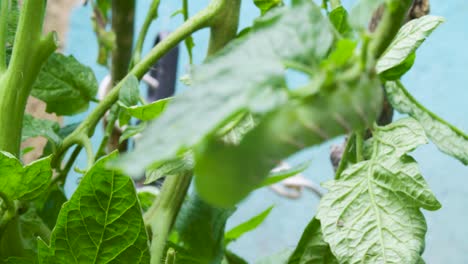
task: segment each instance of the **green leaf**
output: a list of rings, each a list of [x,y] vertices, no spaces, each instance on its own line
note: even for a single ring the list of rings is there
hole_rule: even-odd
[[[275,172],[270,173],[270,174],[262,183],[259,187],[260,188],[269,186],[275,184],[293,176],[294,176],[304,171],[308,168],[310,164],[309,162],[305,162],[289,169],[287,169]]]
[[[97,92],[98,86],[97,81],[92,69],[79,63],[73,56],[65,56],[58,53],[53,53],[43,67],[33,87],[32,95],[47,103],[46,111],[50,113],[54,112],[58,115],[72,115],[86,111],[91,100],[93,100]]]
[[[121,90],[119,92],[119,104],[125,108],[134,106],[138,104],[140,100],[139,81],[134,75],[130,75],[129,77],[124,80]],[[126,111],[121,110],[119,113],[119,122],[120,126],[124,126],[129,122],[131,118],[130,114]]]
[[[156,198],[159,194],[159,190],[156,188],[152,186],[146,186],[143,188],[139,189],[137,195],[143,212],[146,212],[151,206],[154,202]]]
[[[158,164],[155,164],[149,167],[146,172],[146,178],[145,185],[156,181],[161,178],[166,177],[176,176],[181,174],[185,172],[192,171],[194,167],[194,162],[193,153],[189,151],[189,152],[185,153],[182,157],[178,158]]]
[[[178,233],[179,237],[179,246],[185,251],[184,255],[190,259],[182,262],[180,255],[177,255],[178,263],[198,263],[202,264],[209,263],[220,263],[224,257],[223,250],[223,243],[224,231],[227,219],[232,214],[233,210],[216,208],[211,206],[199,198],[197,194],[193,194],[184,204],[177,218],[175,229]]]
[[[264,14],[271,9],[282,4],[282,0],[253,0],[254,4],[259,8],[262,14]]]
[[[27,140],[25,139],[41,136],[45,137],[56,145],[58,145],[62,142],[62,138],[59,134],[60,129],[60,125],[56,122],[51,120],[42,119],[38,119],[29,114],[25,114],[23,121],[22,136],[22,141]]]
[[[315,218],[313,218],[304,231],[302,236],[295,250],[288,260],[287,264],[312,264],[310,263],[319,264],[337,264],[339,263],[331,251],[329,245],[323,239],[320,221]]]
[[[338,32],[342,35],[345,35],[352,30],[348,22],[348,13],[346,9],[342,6],[339,6],[331,11],[329,15],[330,20],[335,27]]]
[[[349,18],[349,23],[352,27],[357,28],[363,30],[367,30],[369,24],[374,13],[381,5],[385,3],[385,0],[360,0],[352,7]]]
[[[51,238],[50,246],[45,246],[42,241],[39,249],[40,263],[66,263],[70,261],[77,263],[108,263],[118,260],[119,263],[149,263],[149,251],[146,230],[142,217],[141,210],[132,180],[128,177],[116,171],[110,170],[106,167],[106,163],[115,158],[116,152],[98,161],[86,174],[81,181],[76,191],[68,202],[63,205]]]
[[[131,106],[129,107],[124,105],[120,105],[132,116],[143,121],[149,121],[157,118],[163,113],[166,108],[168,104],[172,99],[173,98],[165,98],[167,99],[162,99],[145,105],[139,106]]]
[[[396,110],[401,113],[408,114],[419,121],[427,135],[441,151],[460,160],[463,164],[468,165],[468,136],[463,132],[454,126],[445,121],[441,118],[427,109],[414,98],[409,93],[400,82],[387,82],[385,88],[389,101]]]
[[[416,58],[416,54],[417,53],[413,52],[400,64],[396,66],[381,73],[380,72],[380,77],[386,80],[396,80],[400,79],[403,75],[411,69],[414,64]]]
[[[126,128],[119,139],[119,143],[121,143],[130,138],[135,136],[140,133],[146,128],[146,123],[144,122],[142,122],[134,126],[127,126]]]
[[[56,223],[60,210],[62,206],[67,200],[63,190],[60,187],[56,186],[44,195],[44,200],[41,200],[41,203],[37,205],[38,214],[47,226],[52,230]]]
[[[224,242],[225,246],[231,242],[236,240],[246,233],[252,231],[262,224],[266,218],[267,218],[274,206],[269,207],[269,208],[257,215],[245,222],[233,228],[227,232],[225,233]]]
[[[128,106],[133,106],[139,103],[140,99],[139,81],[138,80],[134,75],[130,75],[129,77],[125,79],[119,92],[119,100],[123,105]]]
[[[426,230],[426,223],[420,208],[431,210],[438,210],[441,206],[419,172],[417,162],[406,153],[427,142],[424,131],[415,119],[403,119],[384,127],[376,127],[373,131],[374,138],[368,143],[371,147],[369,160],[362,161],[346,169],[339,178],[324,185],[329,191],[322,199],[319,206],[317,218],[321,221],[324,240],[329,243],[332,251],[340,263],[417,263],[424,249],[424,241]]]
[[[405,61],[424,41],[444,20],[442,17],[426,15],[418,19],[412,20],[404,25],[400,30],[381,58],[378,61],[376,67],[378,73],[382,73],[405,63]]]
[[[119,166],[129,173],[138,174],[144,168],[153,163],[172,159],[203,140],[206,136],[211,135],[220,127],[226,124],[239,113],[248,111],[254,114],[264,114],[284,103],[286,98],[286,85],[284,67],[282,61],[287,60],[313,66],[328,54],[334,39],[334,34],[328,19],[323,17],[320,9],[311,1],[304,1],[303,4],[291,8],[286,6],[277,8],[256,21],[251,33],[240,39],[235,40],[223,50],[196,69],[193,74],[193,88],[175,97],[162,116],[149,126],[134,151],[118,162]],[[242,79],[242,85],[238,84]]]
[[[0,191],[12,200],[32,200],[38,196],[47,188],[52,175],[52,170],[50,166],[51,157],[48,157],[37,160],[28,165],[23,167],[20,161],[11,154],[4,152],[0,152]]]

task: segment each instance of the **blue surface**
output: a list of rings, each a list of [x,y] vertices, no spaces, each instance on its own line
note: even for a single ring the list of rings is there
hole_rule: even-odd
[[[468,119],[466,115],[468,72],[468,40],[466,33],[468,2],[463,0],[439,1],[432,0],[432,13],[448,19],[418,51],[416,63],[410,73],[406,75],[403,81],[409,90],[427,107],[465,131],[468,131]],[[441,153],[431,144],[417,150],[414,154],[420,165],[423,174],[443,205],[442,209],[436,212],[425,212],[429,229],[424,257],[427,263],[468,263],[468,225],[467,199],[468,195],[468,169],[459,162]],[[232,227],[272,205],[276,206],[263,225],[232,244],[231,248],[240,255],[251,261],[287,248],[294,248],[304,228],[315,213],[319,200],[307,192],[301,199],[294,201],[286,200],[277,196],[266,189],[256,192],[246,199],[228,223],[228,227]],[[91,13],[89,8],[79,8],[74,11],[71,22],[71,31],[68,37],[67,53],[73,54],[83,63],[91,66],[95,71],[98,79],[102,79],[108,71],[95,63],[97,48],[90,20]],[[298,163],[305,159],[311,160],[312,164],[304,175],[318,183],[332,178],[332,170],[328,159],[330,143],[304,151],[291,158],[291,163]],[[160,19],[151,29],[146,50],[148,50],[157,31],[174,30],[182,21],[180,17],[170,18],[171,14],[181,7],[181,1],[162,0],[160,12]],[[195,63],[199,63],[203,60],[207,45],[208,31],[204,30],[195,34]],[[245,0],[242,9],[241,28],[250,25],[258,13],[249,0]],[[141,25],[150,0],[140,0],[138,4],[137,24]],[[190,10],[192,14],[206,5],[208,0],[191,1]],[[180,76],[187,69],[188,59],[187,53],[182,49],[180,68]],[[66,188],[69,193],[75,188],[76,178],[66,183]],[[93,140],[95,146],[99,145],[99,138],[102,134],[99,128]],[[82,120],[86,113],[65,121],[70,123]],[[86,160],[82,154],[79,159],[79,166],[85,166]],[[300,82],[295,78],[291,78],[287,81]],[[343,1],[347,4],[352,1]]]

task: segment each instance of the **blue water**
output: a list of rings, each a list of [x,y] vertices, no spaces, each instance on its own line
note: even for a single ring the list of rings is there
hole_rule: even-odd
[[[416,63],[410,73],[406,75],[403,81],[409,90],[425,105],[441,116],[465,131],[468,131],[468,119],[466,115],[468,72],[468,31],[468,1],[461,0],[441,1],[432,0],[432,14],[444,16],[447,20],[418,51]],[[425,212],[429,229],[424,257],[427,263],[468,263],[468,204],[468,169],[459,162],[439,152],[434,145],[430,144],[417,150],[414,154],[419,163],[423,174],[444,207],[436,212]],[[251,262],[261,257],[295,246],[303,229],[316,212],[318,199],[307,192],[301,199],[293,201],[280,198],[265,188],[256,192],[246,199],[228,223],[228,227],[234,226],[272,205],[276,206],[263,225],[232,244],[231,248]],[[97,48],[90,20],[91,12],[89,8],[77,8],[73,14],[71,22],[71,31],[68,36],[66,52],[73,54],[83,63],[92,67],[99,80],[107,74],[107,70],[95,63]],[[330,143],[307,150],[291,158],[292,164],[311,159],[312,164],[304,174],[313,181],[321,182],[332,178],[332,170],[328,159]],[[180,16],[171,19],[170,15],[181,6],[181,1],[173,1],[163,0],[160,9],[160,18],[150,31],[150,36],[146,50],[148,50],[156,32],[175,29],[182,21]],[[208,31],[204,30],[194,35],[196,46],[194,52],[195,63],[199,63],[203,60],[207,45]],[[243,0],[241,28],[250,25],[258,13],[250,0]],[[138,4],[137,24],[141,25],[150,0],[140,0]],[[192,15],[206,5],[208,0],[194,0],[189,2]],[[188,63],[188,54],[182,49],[180,64],[180,76],[184,73]],[[70,179],[66,185],[67,192],[71,193],[75,186],[76,179]],[[102,134],[99,128],[93,140],[95,146],[99,145],[99,139]],[[71,119],[65,119],[69,123],[82,120],[86,113]],[[84,167],[87,160],[82,154],[78,161],[79,166]],[[292,78],[293,83],[301,80]],[[344,1],[346,5],[353,1]],[[180,83],[178,89],[182,88]]]

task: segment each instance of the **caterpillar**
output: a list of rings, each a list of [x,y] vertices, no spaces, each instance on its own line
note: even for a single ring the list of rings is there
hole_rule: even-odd
[[[330,87],[324,88],[317,94],[301,99],[291,99],[279,109],[268,114],[259,122],[257,126],[247,133],[238,145],[227,144],[221,140],[214,138],[207,139],[205,143],[198,146],[194,149],[195,159],[195,185],[200,196],[208,202],[221,207],[231,207],[244,198],[261,183],[268,174],[277,164],[281,160],[304,148],[319,144],[334,137],[356,130],[364,129],[372,124],[380,114],[383,97],[380,81],[372,74],[363,73],[356,80],[349,82],[336,82]]]

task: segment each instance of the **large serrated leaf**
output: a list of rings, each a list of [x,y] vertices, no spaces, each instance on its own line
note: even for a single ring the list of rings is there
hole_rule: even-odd
[[[414,98],[409,93],[400,82],[387,82],[385,87],[388,97],[388,99],[394,108],[401,113],[408,114],[420,122],[427,135],[441,151],[456,158],[466,165],[468,164],[468,135],[444,120],[424,107]]]
[[[356,164],[345,170],[339,179],[325,184],[329,191],[322,199],[320,203],[317,218],[321,221],[324,240],[329,243],[332,251],[340,263],[417,263],[424,249],[424,239],[426,231],[426,223],[420,208],[431,210],[438,210],[441,206],[419,172],[417,164],[407,153],[426,142],[424,131],[415,119],[403,119],[384,127],[377,127],[373,132],[374,137],[371,143],[372,155],[369,159]]]
[[[412,20],[403,26],[385,52],[378,61],[376,67],[378,73],[382,73],[403,64],[410,56],[424,41],[444,20],[442,17],[432,16],[428,15],[420,18]]]
[[[295,250],[288,260],[287,264],[337,264],[339,263],[331,251],[329,245],[323,239],[323,234],[322,234],[320,221],[315,218],[313,218],[304,231],[302,236]]]
[[[50,166],[51,158],[47,157],[36,161],[24,167],[22,165],[20,161],[11,154],[4,152],[0,152],[0,191],[10,199],[13,200],[32,200],[41,194],[46,188],[52,176],[52,170]]]
[[[46,246],[43,242],[39,240],[39,249],[40,263],[67,263],[71,261],[77,263],[149,263],[149,252],[147,236],[140,207],[132,180],[128,177],[120,173],[106,168],[106,163],[116,157],[116,152],[98,161],[83,178],[78,188],[69,201],[64,204],[58,218],[57,223],[52,234],[50,246]]]
[[[40,99],[47,104],[46,111],[50,113],[54,112],[58,115],[73,115],[87,110],[89,103],[96,95],[98,87],[97,81],[92,69],[79,63],[73,56],[65,56],[58,53],[53,53],[43,67],[35,83],[31,94],[35,97]]]
[[[133,153],[127,156],[118,164],[129,173],[138,174],[143,169],[152,163],[171,159],[184,152],[221,127],[237,114],[244,111],[261,114],[271,111],[283,103],[286,98],[286,85],[283,61],[287,60],[311,66],[316,65],[328,52],[334,39],[333,27],[328,20],[322,16],[320,8],[311,1],[305,1],[301,4],[293,7],[286,6],[272,10],[256,22],[250,34],[233,42],[193,72],[193,87],[180,95],[175,97],[161,117],[149,126]]]

